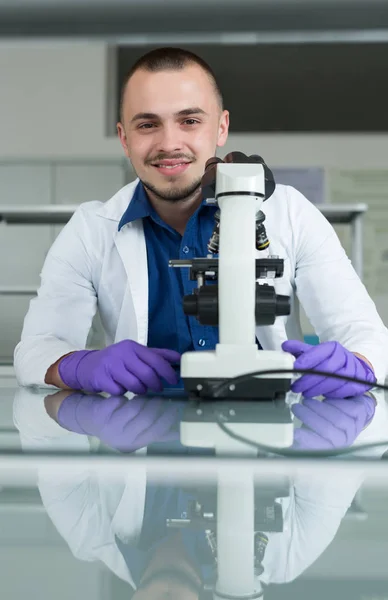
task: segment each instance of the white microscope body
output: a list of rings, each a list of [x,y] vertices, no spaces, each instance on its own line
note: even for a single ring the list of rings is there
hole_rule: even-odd
[[[181,361],[181,376],[186,383],[195,382],[197,389],[204,389],[206,382],[221,382],[245,374],[261,370],[292,369],[294,360],[291,355],[282,351],[261,351],[256,344],[256,260],[257,256],[256,241],[256,217],[265,198],[265,183],[264,168],[262,164],[220,163],[217,166],[215,198],[220,210],[218,285],[219,341],[214,351],[188,352],[183,355]],[[280,390],[287,391],[292,375],[281,375],[282,384]],[[235,385],[229,392],[228,397],[237,397],[241,393]],[[279,381],[279,375],[264,375],[266,382],[270,379]],[[266,389],[265,381],[254,388]],[[277,390],[270,385],[269,396]],[[251,397],[255,397],[254,390]]]

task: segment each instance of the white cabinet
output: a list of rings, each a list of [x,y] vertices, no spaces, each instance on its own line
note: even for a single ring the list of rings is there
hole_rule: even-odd
[[[0,223],[0,287],[6,285],[10,286],[33,285],[38,285],[40,270],[46,254],[52,242],[52,232],[50,227],[39,226],[17,225],[11,227]],[[20,205],[46,205],[51,203],[52,193],[52,176],[50,164],[0,164],[0,204],[9,206]],[[2,322],[3,320],[4,312],[0,312]]]
[[[52,167],[49,162],[13,163],[0,163],[0,203],[3,205],[25,205],[48,204],[52,203],[52,195],[53,191],[52,182]]]
[[[119,189],[125,185],[125,166],[124,161],[120,162],[114,161],[96,161],[88,163],[86,162],[79,163],[75,162],[63,163],[56,163],[54,167],[54,179],[55,185],[53,202],[56,204],[78,204],[92,200],[98,200],[104,202],[116,193]]]
[[[58,204],[79,204],[90,201],[96,200],[104,202],[113,196],[126,182],[126,169],[124,161],[95,161],[90,163],[84,162],[80,163],[74,162],[70,162],[56,163],[53,168],[54,188],[53,203]],[[54,233],[56,237],[62,228],[61,226],[54,226]]]

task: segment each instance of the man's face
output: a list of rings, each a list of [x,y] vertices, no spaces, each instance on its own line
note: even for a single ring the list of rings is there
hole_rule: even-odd
[[[206,72],[194,63],[181,70],[169,70],[158,72],[139,70],[129,80],[124,96],[122,122],[118,124],[118,133],[125,152],[129,158],[136,173],[145,186],[159,198],[173,202],[183,200],[193,195],[199,188],[204,171],[206,161],[216,153],[216,148],[224,145],[227,139],[229,122],[228,111],[221,111],[216,93],[212,83]]]

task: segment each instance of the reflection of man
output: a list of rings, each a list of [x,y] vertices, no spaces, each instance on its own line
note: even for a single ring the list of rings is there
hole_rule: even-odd
[[[40,470],[38,484],[43,503],[50,518],[76,558],[87,561],[101,561],[114,573],[136,590],[135,600],[196,599],[201,579],[205,580],[202,560],[208,548],[203,542],[198,553],[200,537],[195,540],[182,529],[178,534],[166,528],[165,518],[180,516],[187,506],[185,492],[179,488],[173,488],[169,495],[166,487],[150,485],[145,467],[132,462],[130,472],[120,478],[108,479],[92,469],[78,468],[76,462],[70,476],[49,468]],[[300,472],[292,479],[289,498],[282,500],[284,528],[280,533],[266,533],[269,540],[263,563],[264,571],[261,577],[262,583],[283,583],[294,580],[317,559],[332,541],[345,514],[362,482],[363,472],[353,468],[344,476],[333,469],[321,476],[318,469],[314,476]],[[91,452],[91,440],[85,435],[70,432],[59,426],[55,420],[59,405],[55,400],[51,405],[50,418],[45,407],[45,392],[20,388],[16,396],[14,406],[15,425],[19,430],[23,448],[65,449]],[[388,423],[387,407],[382,393],[376,393],[376,416],[358,438],[357,444],[374,443],[387,439]],[[94,420],[79,409],[77,422],[85,427],[87,422],[97,421],[96,410],[92,411]],[[384,450],[379,449],[362,453],[367,456],[381,456]],[[95,405],[108,409],[109,398]],[[152,486],[156,495],[151,499]]]

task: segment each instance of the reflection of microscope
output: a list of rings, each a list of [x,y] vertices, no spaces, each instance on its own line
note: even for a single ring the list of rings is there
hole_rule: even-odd
[[[167,526],[171,528],[205,532],[205,537],[213,559],[212,568],[203,584],[203,591],[209,593],[205,598],[239,600],[260,598],[263,594],[260,578],[264,570],[262,563],[268,542],[268,537],[264,532],[283,532],[283,516],[280,498],[289,496],[289,481],[280,480],[276,483],[272,480],[271,484],[253,488],[245,498],[245,503],[237,505],[238,498],[233,496],[232,487],[233,483],[229,481],[231,496],[229,503],[231,522],[220,522],[218,515],[220,504],[219,490],[210,487],[193,490],[196,498],[189,506],[186,514],[180,519],[167,519]],[[247,505],[246,499],[252,500],[252,505]],[[239,514],[237,520],[234,510]]]
[[[273,278],[283,276],[283,260],[275,257],[256,259],[258,250],[268,247],[263,221],[262,204],[274,191],[274,182],[271,173],[259,156],[248,157],[239,152],[232,152],[226,156],[224,161],[216,157],[208,160],[202,183],[203,196],[211,203],[217,203],[220,209],[213,234],[209,244],[209,251],[215,253],[219,250],[219,258],[200,258],[186,261],[176,260],[170,261],[170,267],[189,267],[191,279],[197,281],[198,287],[194,294],[184,297],[184,314],[197,317],[201,324],[219,325],[219,343],[214,351],[188,352],[181,357],[181,375],[186,389],[190,395],[208,399],[227,398],[271,399],[284,397],[290,386],[290,375],[270,375],[227,383],[239,376],[261,370],[292,369],[294,360],[290,354],[279,351],[262,351],[257,347],[255,331],[256,326],[273,325],[277,316],[286,315],[290,313],[290,300],[288,296],[277,295],[273,286],[257,281],[268,277]],[[218,284],[206,285],[206,281],[218,279]]]
[[[205,589],[212,593],[213,600],[240,600],[262,598],[263,592],[260,577],[263,572],[263,560],[268,540],[264,532],[283,532],[283,513],[279,498],[289,496],[289,483],[287,478],[256,481],[252,469],[244,469],[233,480],[227,472],[220,470],[214,485],[195,490],[196,501],[189,508],[185,518],[167,520],[168,527],[203,530],[214,557],[214,579],[205,582]],[[181,422],[181,442],[188,446],[200,448],[213,448],[218,455],[256,457],[258,452],[248,445],[230,438],[218,427],[217,422],[227,423],[229,430],[239,433],[242,437],[263,443],[284,438],[282,432],[290,427],[289,411],[284,401],[277,405],[276,401],[243,401],[239,400],[203,401],[193,399],[188,401]]]

